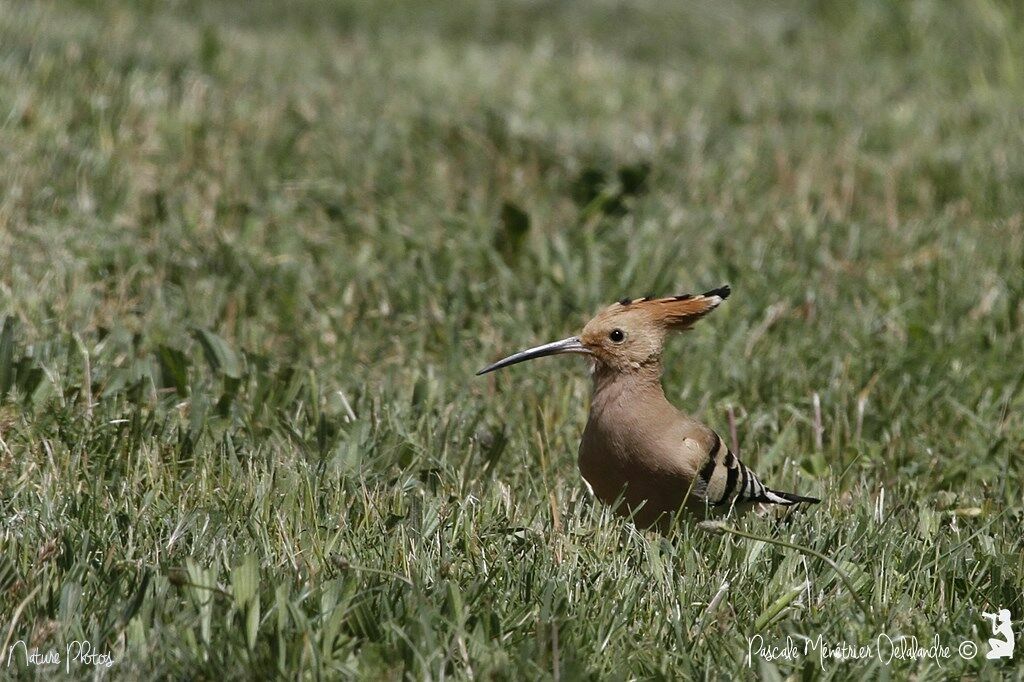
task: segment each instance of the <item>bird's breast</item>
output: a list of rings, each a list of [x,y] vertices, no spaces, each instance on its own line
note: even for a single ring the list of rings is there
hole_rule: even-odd
[[[642,482],[654,480],[652,476],[660,468],[641,434],[630,428],[611,428],[596,422],[589,422],[584,432],[579,451],[579,467],[582,475],[593,488],[598,497],[606,502],[612,502],[621,495],[627,486],[634,488]]]
[[[628,458],[623,456],[622,450],[614,443],[596,436],[589,425],[584,433],[579,450],[578,464],[581,474],[590,486],[597,497],[605,503],[612,503],[617,499],[626,482],[627,464]]]
[[[622,500],[626,505],[619,511],[630,512],[642,507],[641,516],[654,518],[663,513],[676,511],[686,497],[694,473],[686,466],[692,458],[687,456],[689,450],[699,450],[701,444],[691,439],[672,439],[657,428],[643,429],[640,424],[625,422],[609,424],[600,420],[589,420],[584,432],[579,451],[578,463],[581,474],[601,501],[610,504]]]

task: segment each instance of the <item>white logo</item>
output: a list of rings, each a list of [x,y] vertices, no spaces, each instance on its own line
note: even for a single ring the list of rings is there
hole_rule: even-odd
[[[983,612],[982,616],[991,622],[994,637],[988,639],[989,649],[985,659],[1013,658],[1015,643],[1015,636],[1011,626],[1011,612],[1006,609],[1000,609],[997,614]]]

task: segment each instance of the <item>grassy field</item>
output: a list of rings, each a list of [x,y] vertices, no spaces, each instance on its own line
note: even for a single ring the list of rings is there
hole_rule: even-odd
[[[204,2],[0,2],[0,645],[0,677],[44,678],[69,666],[72,678],[515,679],[957,677],[1023,676],[1013,662],[983,660],[991,630],[981,612],[1010,608],[1020,638],[1024,604],[1024,8],[1013,2],[615,2]],[[597,308],[625,296],[700,291],[729,282],[735,293],[720,310],[669,348],[665,384],[670,399],[727,434],[732,423],[742,456],[775,486],[824,498],[822,505],[783,520],[727,519],[727,527],[820,552],[842,570],[805,551],[686,526],[666,537],[637,530],[588,498],[574,464],[590,389],[582,361],[552,358],[477,379],[475,370],[513,350],[573,334]],[[948,660],[746,660],[752,636],[777,645],[789,635],[873,645],[881,633],[951,646]],[[66,660],[75,640],[113,657],[113,667]],[[60,666],[25,661],[29,649],[62,654]],[[973,661],[957,655],[964,639],[982,645]]]

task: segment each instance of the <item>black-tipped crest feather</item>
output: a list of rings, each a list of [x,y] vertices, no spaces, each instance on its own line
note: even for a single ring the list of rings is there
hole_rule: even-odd
[[[731,289],[730,285],[726,284],[722,286],[708,291],[701,295],[706,297],[717,296],[723,299],[728,298],[731,293]]]

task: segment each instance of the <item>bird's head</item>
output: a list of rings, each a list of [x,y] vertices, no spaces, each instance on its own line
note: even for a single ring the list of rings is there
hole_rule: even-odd
[[[683,295],[659,298],[624,299],[602,310],[586,324],[579,335],[521,351],[494,363],[479,371],[479,375],[528,360],[555,354],[574,353],[591,356],[598,368],[618,372],[636,371],[659,362],[666,335],[671,331],[685,330],[714,309],[731,293],[727,285],[698,295]]]

